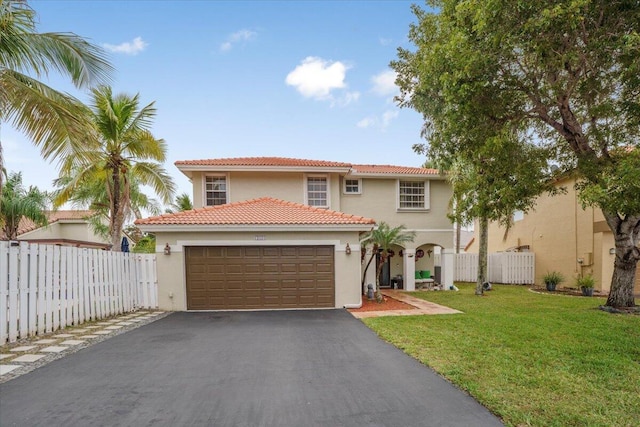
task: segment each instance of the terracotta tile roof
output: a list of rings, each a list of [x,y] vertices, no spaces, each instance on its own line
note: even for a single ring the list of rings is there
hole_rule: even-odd
[[[287,158],[281,157],[244,157],[240,158],[227,158],[213,159],[191,160],[176,161],[174,165],[178,166],[183,165],[206,166],[264,166],[287,167],[351,167],[349,163],[315,160]]]
[[[135,225],[350,225],[359,225],[376,224],[373,219],[309,206],[267,197],[244,201],[169,214],[147,218],[135,221]]]
[[[60,210],[56,211],[50,211],[46,212],[49,224],[65,220],[83,220],[87,217],[93,215],[94,212],[89,210]],[[20,221],[17,232],[18,236],[23,234],[40,228],[40,226],[35,224],[34,222],[24,217]]]
[[[421,175],[437,175],[439,174],[438,170],[416,167],[411,167],[387,165],[368,165],[352,164],[352,170],[354,174],[398,174]]]

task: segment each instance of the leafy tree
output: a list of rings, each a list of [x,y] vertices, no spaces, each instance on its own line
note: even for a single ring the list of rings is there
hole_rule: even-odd
[[[483,113],[480,117],[488,126],[497,122],[500,129],[515,129],[546,148],[548,160],[576,175],[582,200],[585,204],[600,207],[615,239],[616,253],[612,283],[607,306],[634,307],[633,287],[637,262],[640,258],[640,191],[637,178],[640,162],[637,152],[640,148],[640,60],[640,6],[636,0],[558,0],[553,2],[458,0],[435,0],[428,3],[439,11],[428,13],[413,7],[419,22],[411,27],[409,37],[418,49],[414,52],[399,49],[399,60],[394,64],[405,102],[413,108],[426,106],[437,114],[461,117],[463,129],[474,129],[463,120],[475,121],[471,111],[481,103],[468,103],[469,96],[481,96],[485,87]],[[427,126],[425,130],[426,139],[445,137]],[[430,85],[435,82],[438,91],[433,99]],[[519,138],[524,145],[531,142],[526,138]]]
[[[109,231],[113,250],[119,250],[120,239],[127,215],[127,210],[132,208],[132,191],[139,185],[149,185],[164,203],[169,203],[175,191],[175,184],[160,163],[166,161],[166,144],[164,140],[154,138],[149,129],[157,112],[152,103],[139,109],[139,95],[131,96],[124,94],[114,96],[110,87],[102,86],[92,90],[92,106],[91,119],[96,130],[96,140],[86,148],[78,148],[80,155],[74,155],[64,158],[61,167],[61,176],[71,178],[58,193],[55,202],[59,205],[71,200],[75,191],[91,187],[97,183],[104,183],[105,196],[103,200],[108,202]]]
[[[155,235],[147,234],[140,239],[133,248],[132,252],[137,253],[152,253],[152,254],[156,253],[156,240]]]
[[[0,0],[0,123],[8,122],[17,129],[25,133],[41,151],[44,159],[57,158],[69,155],[78,146],[86,143],[86,136],[93,130],[84,120],[86,109],[81,102],[69,95],[55,90],[38,80],[54,70],[69,77],[78,88],[84,88],[95,82],[106,82],[112,70],[101,48],[72,33],[37,33],[37,14],[25,1],[13,0]],[[3,169],[2,147],[0,142],[0,170]],[[3,176],[0,172],[0,193],[2,192]]]
[[[21,173],[10,173],[0,200],[0,226],[2,226],[3,237],[7,240],[16,240],[20,221],[23,217],[31,220],[36,224],[40,226],[47,226],[47,217],[45,213],[49,199],[48,194],[39,190],[35,187],[31,186],[27,189],[23,186]]]
[[[406,231],[406,227],[402,225],[392,228],[386,222],[381,222],[377,227],[366,235],[362,241],[364,245],[373,244],[373,250],[372,255],[367,265],[367,268],[374,258],[379,255],[376,274],[376,298],[379,303],[383,300],[380,288],[380,275],[384,264],[388,258],[388,254],[386,250],[390,249],[394,245],[401,245],[414,240],[416,233],[412,231]]]
[[[175,197],[175,202],[171,204],[170,208],[165,210],[166,213],[172,213],[184,211],[191,210],[193,209],[193,205],[189,195],[187,193],[183,193]]]

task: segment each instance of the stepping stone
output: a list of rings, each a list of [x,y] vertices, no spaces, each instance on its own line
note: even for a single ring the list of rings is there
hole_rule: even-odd
[[[130,322],[136,323],[144,321],[144,319],[138,318],[134,319],[130,319]]]
[[[83,335],[78,338],[88,339],[91,339],[99,337],[99,335]]]
[[[68,349],[68,347],[56,346],[48,346],[50,347],[46,347],[40,350],[40,352],[55,353],[59,353]]]
[[[37,346],[18,346],[20,347],[16,347],[10,350],[12,352],[20,352],[29,351],[33,349],[37,348]]]
[[[75,330],[69,331],[75,334],[80,333],[84,333],[88,332],[88,329],[77,329]]]
[[[53,337],[60,338],[67,338],[74,337],[74,335],[72,334],[63,334],[65,333],[61,334],[53,335]]]
[[[95,333],[93,334],[102,335],[108,335],[112,333],[112,331],[108,331],[102,330],[100,331],[93,332]]]
[[[34,341],[33,344],[52,344],[58,341],[59,340],[53,339],[39,339],[41,340]]]
[[[80,340],[66,340],[59,343],[61,345],[78,345],[86,343],[86,341]]]
[[[116,325],[125,326],[131,325],[134,323],[130,322],[121,322]]]
[[[107,326],[111,324],[110,322],[98,322],[97,325],[103,326]]]
[[[0,354],[0,360],[14,356],[13,354]]]
[[[119,323],[120,321],[121,320],[114,319],[112,320],[110,320],[105,323],[110,324]]]
[[[8,373],[20,367],[20,365],[0,365],[0,375],[3,375]]]
[[[114,325],[112,326],[108,326],[103,329],[107,330],[117,330],[122,328],[124,326],[118,326]]]
[[[85,330],[86,329],[88,330],[93,329],[99,329],[102,327],[98,326],[86,326]]]
[[[16,358],[11,361],[13,362],[34,362],[44,357],[45,357],[45,355],[37,354],[30,354],[26,355],[23,355]]]

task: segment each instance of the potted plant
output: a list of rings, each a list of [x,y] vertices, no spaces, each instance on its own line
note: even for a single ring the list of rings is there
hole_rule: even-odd
[[[581,289],[583,296],[593,296],[593,292],[595,283],[595,280],[591,274],[576,278],[576,285]]]
[[[551,292],[556,290],[556,286],[564,281],[564,277],[561,273],[556,271],[552,271],[545,274],[543,278],[547,290]]]

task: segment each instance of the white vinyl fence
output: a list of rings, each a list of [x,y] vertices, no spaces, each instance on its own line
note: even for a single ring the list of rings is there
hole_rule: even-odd
[[[70,325],[78,325],[84,322],[145,308],[157,308],[156,255],[113,252],[94,249],[0,241],[0,345],[25,337],[52,332]]]
[[[535,254],[531,252],[502,252],[498,253],[491,253],[488,257],[488,280],[493,283],[514,284],[534,284],[535,280]],[[455,265],[454,280],[464,282],[474,282],[477,280],[478,264],[478,254],[468,253],[455,254]],[[436,255],[435,264],[440,265],[440,255]]]

